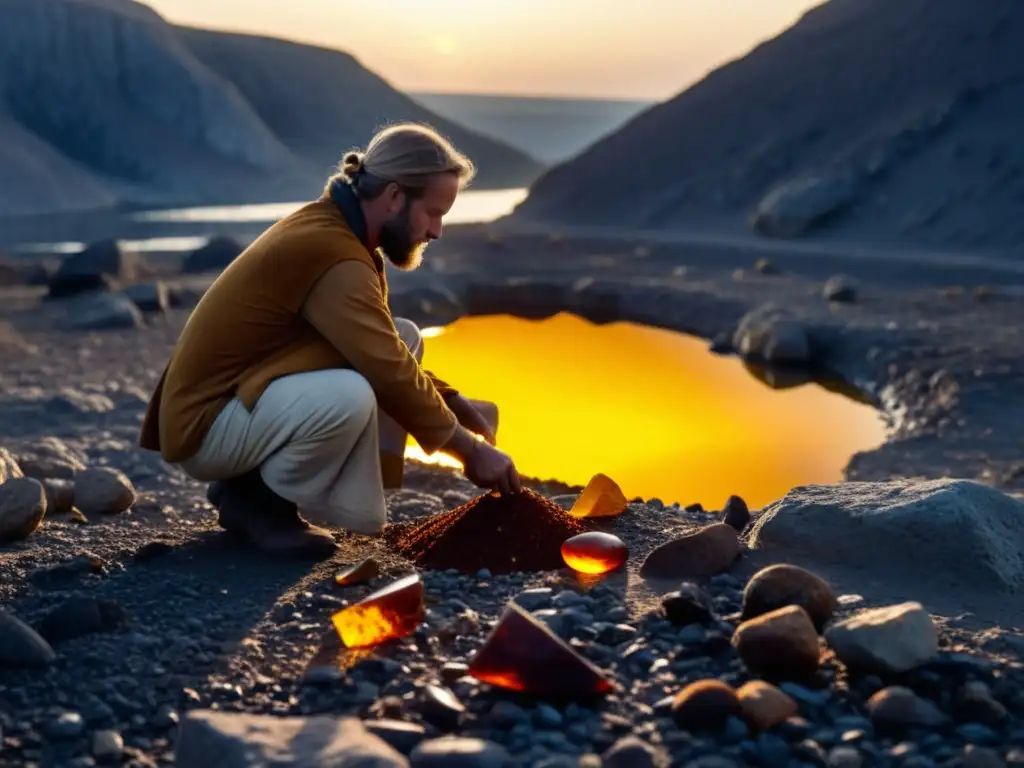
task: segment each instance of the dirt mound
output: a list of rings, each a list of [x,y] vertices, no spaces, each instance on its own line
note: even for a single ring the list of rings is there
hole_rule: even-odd
[[[496,574],[523,571],[555,570],[565,566],[559,547],[568,538],[590,529],[581,522],[571,517],[553,502],[529,489],[513,496],[503,497],[494,493],[482,495],[450,511],[431,517],[415,526],[392,526],[386,535],[393,549],[421,566],[439,570],[454,569],[471,574],[485,568]]]
[[[1024,4],[1013,0],[832,0],[809,11],[789,30],[715,71],[674,98],[643,113],[614,134],[538,179],[512,219],[574,225],[709,229],[737,235],[787,237],[810,234],[858,242],[884,242],[970,249],[1024,246],[1024,223],[1019,214],[1024,185],[1024,59],[1018,49],[1024,34]],[[614,187],[630,190],[627,196],[609,194],[608,169],[614,167]]]

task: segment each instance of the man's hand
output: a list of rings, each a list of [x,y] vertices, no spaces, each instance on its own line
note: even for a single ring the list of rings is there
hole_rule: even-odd
[[[504,495],[510,495],[521,491],[520,479],[511,457],[502,451],[482,441],[474,441],[479,444],[464,463],[464,472],[467,478],[479,487],[488,488],[499,491]]]
[[[495,437],[485,418],[469,400],[460,394],[456,394],[448,399],[447,404],[458,420],[459,424],[471,432],[480,436],[491,445],[495,445]]]
[[[464,427],[460,425],[449,442],[443,449],[452,454],[462,461],[466,477],[478,487],[500,491],[504,496],[520,492],[522,488],[518,473],[511,458],[504,452],[477,438]]]

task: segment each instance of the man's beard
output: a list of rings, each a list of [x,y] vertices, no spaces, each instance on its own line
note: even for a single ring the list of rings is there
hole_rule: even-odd
[[[408,200],[401,211],[383,224],[379,236],[379,248],[393,265],[404,271],[411,271],[420,266],[427,243],[414,241],[410,225],[410,208]]]

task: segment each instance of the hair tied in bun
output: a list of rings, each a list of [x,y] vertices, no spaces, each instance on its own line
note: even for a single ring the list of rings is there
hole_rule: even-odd
[[[346,175],[351,178],[361,173],[364,169],[362,154],[354,151],[346,154],[343,159],[343,169]]]

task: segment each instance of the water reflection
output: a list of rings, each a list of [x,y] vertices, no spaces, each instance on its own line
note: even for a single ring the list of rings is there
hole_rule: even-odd
[[[463,318],[442,331],[432,329],[425,344],[425,365],[470,397],[496,401],[501,411],[498,445],[511,453],[523,474],[583,485],[598,471],[617,481],[627,496],[655,497],[718,509],[730,494],[740,494],[755,508],[779,497],[796,484],[839,481],[851,454],[880,445],[885,437],[885,426],[874,408],[802,380],[780,381],[776,375],[707,352],[707,342],[677,333],[625,323],[598,326],[568,314],[534,322],[503,316]],[[423,453],[413,442],[406,455],[423,459]],[[430,459],[458,465],[436,455]]]

